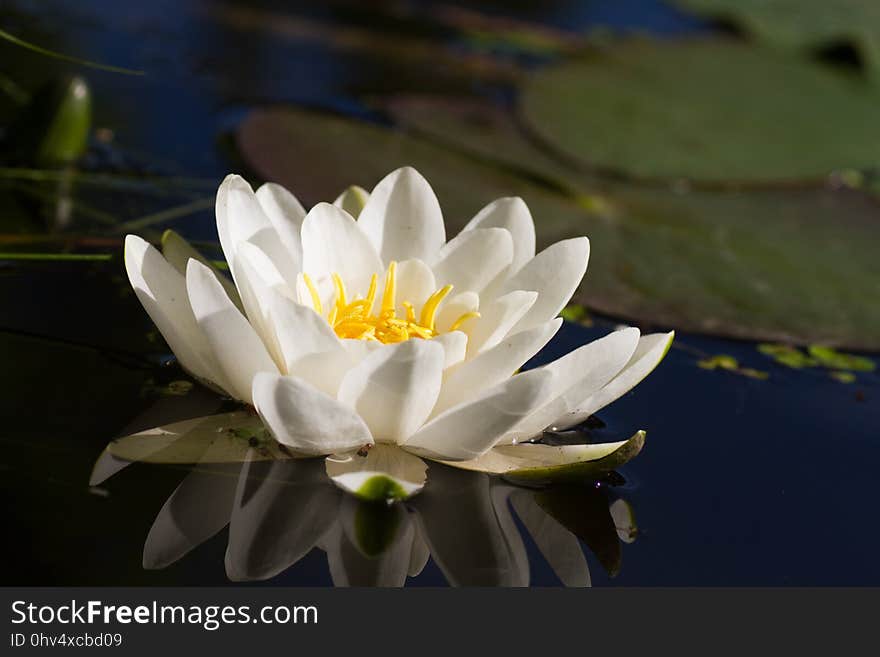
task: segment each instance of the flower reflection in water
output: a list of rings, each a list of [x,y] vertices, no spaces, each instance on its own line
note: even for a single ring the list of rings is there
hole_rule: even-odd
[[[451,585],[526,586],[530,583],[529,556],[519,527],[523,527],[560,581],[567,586],[590,586],[590,573],[581,542],[587,545],[607,572],[614,576],[620,567],[621,541],[630,542],[636,537],[631,507],[622,499],[613,500],[608,486],[595,483],[555,484],[538,488],[523,488],[494,475],[431,464],[431,475],[421,492],[402,503],[368,502],[348,494],[329,475],[323,459],[288,459],[272,440],[219,440],[217,431],[201,419],[202,431],[188,431],[170,438],[154,430],[111,444],[96,463],[91,482],[96,485],[134,461],[195,464],[157,514],[144,545],[143,564],[149,570],[170,566],[229,525],[225,561],[226,575],[233,581],[268,580],[287,570],[317,547],[325,552],[332,581],[337,586],[404,586],[408,577],[417,577],[431,557]]]

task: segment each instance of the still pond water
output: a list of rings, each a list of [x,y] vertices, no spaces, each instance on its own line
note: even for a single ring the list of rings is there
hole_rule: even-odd
[[[3,364],[0,447],[0,491],[6,511],[0,584],[206,585],[258,580],[277,585],[384,584],[629,585],[879,585],[876,466],[880,465],[880,377],[861,372],[855,384],[836,381],[824,369],[787,369],[759,352],[754,343],[678,333],[674,347],[659,368],[633,392],[603,411],[588,431],[606,441],[647,430],[647,445],[639,457],[603,482],[538,491],[515,488],[487,477],[432,466],[429,488],[406,504],[377,508],[340,495],[312,464],[284,462],[192,467],[96,462],[108,440],[144,428],[219,411],[225,403],[205,390],[179,383],[188,377],[171,362],[124,278],[117,227],[100,225],[100,211],[130,221],[174,205],[209,199],[218,180],[239,165],[224,138],[250,106],[286,102],[372,118],[364,93],[420,90],[425,84],[418,61],[392,60],[383,48],[349,47],[338,29],[368,21],[404,38],[424,37],[446,52],[471,51],[449,25],[430,23],[414,8],[412,16],[370,15],[344,1],[289,11],[288,36],[243,27],[234,4],[189,2],[115,3],[94,0],[78,3],[12,1],[0,13],[4,26],[24,37],[90,59],[148,71],[143,78],[70,67],[0,43],[4,74],[27,88],[61,70],[85,73],[92,87],[95,126],[112,128],[112,139],[93,138],[83,167],[91,172],[156,175],[177,181],[169,186],[148,183],[84,189],[81,205],[100,209],[77,234],[79,252],[116,254],[109,261],[1,261],[0,266],[0,352]],[[480,10],[559,30],[583,31],[599,25],[673,35],[710,29],[656,1],[554,2],[537,11],[527,3],[484,4]],[[5,181],[0,189],[5,234],[39,234],[39,249],[58,238],[46,235],[46,204]],[[541,364],[607,332],[618,322],[594,315],[590,326],[569,322],[533,364]],[[206,243],[216,240],[210,209],[198,210],[163,224]],[[447,91],[476,87],[488,96],[504,96],[505,87],[448,71],[430,83]],[[704,369],[697,362],[720,353],[769,375],[763,380],[720,368]],[[519,65],[540,65],[543,53],[501,55]]]

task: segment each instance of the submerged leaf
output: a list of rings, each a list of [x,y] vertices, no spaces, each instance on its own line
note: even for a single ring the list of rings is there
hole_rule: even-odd
[[[829,373],[830,377],[842,383],[848,384],[856,382],[856,376],[850,372],[838,371],[833,371]]]

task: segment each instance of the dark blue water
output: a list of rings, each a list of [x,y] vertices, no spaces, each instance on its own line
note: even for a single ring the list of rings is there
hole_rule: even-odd
[[[225,584],[229,500],[241,480],[283,508],[314,497],[340,519],[331,548],[348,578],[366,582],[401,559],[394,551],[415,524],[433,535],[444,571],[433,557],[409,584],[443,584],[451,572],[463,583],[504,579],[518,551],[517,540],[495,515],[459,515],[443,490],[468,491],[467,509],[478,509],[495,490],[505,509],[503,485],[436,469],[425,495],[394,511],[377,512],[301,483],[308,473],[283,471],[291,486],[269,491],[263,465],[242,480],[240,467],[203,473],[193,511],[183,504],[180,542],[193,550],[163,570],[143,569],[144,546],[157,514],[182,481],[194,476],[189,467],[134,464],[93,488],[88,485],[93,464],[108,441],[151,419],[166,421],[213,413],[221,402],[199,388],[182,398],[162,394],[166,383],[186,378],[175,366],[160,367],[168,355],[126,283],[119,257],[106,263],[0,263],[0,357],[5,365],[0,406],[0,492],[7,508],[0,577],[3,584]],[[647,444],[641,455],[603,485],[551,494],[574,509],[593,585],[831,585],[880,583],[875,474],[880,461],[878,375],[860,374],[856,383],[843,385],[820,370],[796,371],[776,365],[749,343],[680,334],[664,363],[632,393],[598,414],[606,426],[597,435],[614,438],[647,429]],[[221,139],[250,106],[272,102],[298,103],[376,119],[362,97],[364,90],[418,91],[426,84],[419,62],[392,60],[368,47],[351,49],[310,35],[378,25],[390,37],[426,39],[453,53],[480,51],[449,26],[429,19],[441,4],[416,2],[368,12],[346,1],[292,7],[287,3],[250,3],[261,21],[247,29],[216,10],[220,3],[181,2],[123,3],[92,0],[85,2],[11,2],[0,11],[4,28],[78,56],[147,71],[141,78],[85,70],[94,91],[96,125],[114,130],[111,147],[93,146],[86,167],[205,179],[179,196],[210,196],[216,182],[237,165]],[[486,3],[479,11],[573,33],[601,27],[674,36],[708,29],[658,1]],[[48,60],[0,42],[0,71],[30,88],[57,72],[85,69]],[[290,555],[263,556],[281,571],[270,584],[331,584],[325,551],[313,548],[288,568]],[[245,544],[257,555],[292,544],[286,517],[275,510]],[[568,324],[535,363],[545,362],[609,330],[614,322],[599,318],[591,328]],[[528,558],[529,581],[537,586],[560,583],[521,521],[511,520]],[[115,192],[114,209],[125,221],[169,205],[168,198]],[[696,366],[702,356],[726,353],[770,375],[766,381]],[[450,75],[427,84],[496,97],[510,92],[503,83]],[[638,530],[632,543],[620,541],[608,508],[619,499],[630,504]],[[195,239],[217,240],[210,210],[184,217],[173,224]],[[475,528],[465,544],[486,557],[481,571],[442,540],[461,526]],[[501,50],[490,56],[537,65],[552,55]],[[523,491],[527,503],[541,493]],[[205,522],[186,521],[189,512]]]

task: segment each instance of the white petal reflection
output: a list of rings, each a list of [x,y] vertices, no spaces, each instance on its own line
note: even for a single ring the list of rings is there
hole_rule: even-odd
[[[528,570],[522,573],[521,540],[518,535],[514,540],[507,519],[501,520],[492,496],[491,481],[487,474],[459,472],[446,467],[432,466],[428,485],[414,503],[424,536],[433,558],[451,585],[456,586],[524,586],[528,584]]]
[[[143,551],[144,568],[165,568],[193,552],[183,563],[201,558],[195,548],[209,540],[218,541],[229,524],[224,570],[231,581],[266,580],[280,575],[311,555],[299,568],[314,568],[317,547],[325,552],[330,577],[337,586],[401,586],[420,574],[429,581],[440,573],[455,586],[524,586],[549,576],[548,566],[565,586],[589,586],[590,574],[581,550],[584,543],[612,576],[621,568],[621,543],[636,538],[634,511],[627,501],[610,498],[604,487],[585,486],[582,479],[569,486],[556,485],[537,489],[517,487],[484,472],[467,471],[424,461],[393,445],[375,444],[366,454],[322,459],[273,458],[259,445],[246,448],[228,438],[217,438],[213,427],[230,425],[230,417],[253,429],[254,415],[239,413],[179,422],[158,430],[140,432],[125,453],[159,463],[197,462],[154,517]],[[402,488],[415,482],[420,494],[401,502],[380,494],[379,501],[365,501],[347,493],[364,485],[339,485],[348,474],[364,478],[365,472]],[[118,457],[107,449],[95,469],[115,469]],[[550,446],[524,445],[500,448],[501,454],[522,448],[529,452]],[[527,457],[546,461],[544,455]]]
[[[591,587],[591,579],[588,565],[578,539],[542,509],[534,500],[534,494],[530,491],[515,488],[510,495],[510,501],[518,516],[552,569],[564,585],[570,587]]]
[[[239,481],[230,523],[229,541],[225,561],[227,575],[232,581],[265,580],[281,573],[306,555],[330,529],[334,523],[341,494],[327,481],[320,459],[291,461],[257,462],[246,464]]]
[[[145,569],[161,569],[173,564],[193,549],[219,532],[229,523],[231,509],[241,464],[216,464],[207,468],[194,469],[181,483],[168,499],[158,514],[151,528],[145,543],[143,555],[143,565]]]

